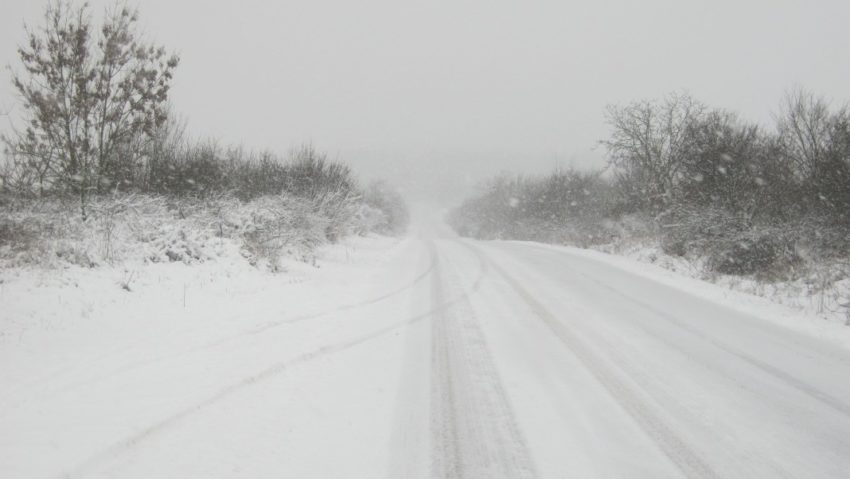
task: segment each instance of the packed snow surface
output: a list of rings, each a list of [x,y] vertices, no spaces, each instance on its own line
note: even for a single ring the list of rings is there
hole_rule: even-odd
[[[249,266],[235,254],[197,265],[163,264],[53,271],[10,269],[0,273],[0,478],[81,477],[504,478],[706,478],[849,477],[850,463],[850,328],[805,316],[762,300],[602,253],[518,242],[480,242],[458,239],[438,222],[425,219],[405,239],[355,238],[322,249],[315,266],[291,261],[283,273],[271,274]]]

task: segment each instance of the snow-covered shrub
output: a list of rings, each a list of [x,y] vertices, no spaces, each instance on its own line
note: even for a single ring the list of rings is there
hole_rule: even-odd
[[[93,239],[95,234],[92,228],[86,228],[79,219],[77,202],[54,199],[42,199],[6,197],[0,224],[0,257],[5,266],[17,266],[27,264],[55,264],[59,261],[90,267],[97,263]]]
[[[710,270],[721,274],[740,275],[760,274],[764,279],[777,279],[790,268],[799,263],[799,258],[794,248],[793,242],[786,238],[771,234],[752,234],[723,241],[713,246],[706,264]]]
[[[281,196],[273,197],[269,196],[260,198],[248,204],[241,212],[241,235],[246,250],[252,263],[257,264],[263,262],[272,270],[278,270],[280,257],[290,255],[307,262],[312,259],[312,254],[316,247],[326,242],[325,229],[329,221],[316,213],[312,205],[306,200]]]
[[[767,280],[781,279],[801,263],[796,248],[800,230],[789,226],[779,227],[771,224],[755,223],[745,214],[731,212],[723,208],[683,205],[666,212],[658,217],[661,228],[660,246],[663,252],[672,256],[704,257],[707,272],[734,275],[758,275]]]
[[[355,232],[355,221],[357,212],[361,203],[358,196],[354,192],[343,189],[336,191],[328,191],[319,196],[303,199],[304,203],[311,206],[314,214],[326,221],[324,233],[325,238],[331,242],[336,242],[343,237]]]
[[[249,201],[242,201],[230,195],[219,194],[206,197],[173,197],[133,194],[117,194],[92,197],[87,221],[80,218],[75,200],[61,198],[27,199],[12,197],[4,199],[4,207],[0,219],[0,264],[7,266],[34,264],[50,267],[71,264],[88,267],[125,261],[198,263],[217,257],[225,244],[231,244],[253,263],[277,269],[281,257],[288,256],[304,261],[312,261],[316,247],[373,226],[357,216],[365,206],[352,196],[329,194],[320,197],[306,198],[283,194],[263,196]]]
[[[696,251],[701,254],[708,252],[718,243],[726,243],[748,229],[747,219],[720,208],[702,207],[685,204],[669,209],[655,219],[661,227],[660,246],[665,253],[674,256],[685,256]]]
[[[384,212],[376,208],[364,203],[359,205],[355,214],[354,223],[354,227],[355,233],[362,236],[370,232],[377,232],[381,231],[386,227],[388,220]]]
[[[376,181],[367,186],[363,195],[363,200],[365,204],[381,212],[383,222],[377,223],[369,229],[386,234],[399,234],[405,231],[409,222],[409,214],[406,203],[400,193],[385,182],[381,181]]]
[[[157,231],[149,246],[145,259],[153,263],[166,262],[181,262],[187,264],[202,262],[211,258],[205,249],[205,243],[211,236],[208,231],[199,230],[183,225],[171,225],[163,224]]]

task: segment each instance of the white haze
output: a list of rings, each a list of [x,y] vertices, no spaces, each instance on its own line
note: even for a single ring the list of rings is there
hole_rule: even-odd
[[[193,134],[251,147],[284,151],[305,141],[355,165],[364,176],[386,176],[405,186],[409,193],[432,192],[439,183],[441,199],[456,199],[463,189],[500,170],[536,172],[558,165],[602,165],[605,156],[595,145],[607,134],[602,115],[606,104],[659,96],[674,90],[685,90],[710,105],[732,109],[753,120],[768,121],[784,91],[797,84],[840,102],[848,99],[850,2],[843,0],[682,1],[678,0],[533,1],[465,0],[420,2],[319,0],[301,1],[189,1],[149,0],[138,2],[144,27],[153,40],[179,52],[182,58],[172,92],[174,108],[187,117]],[[43,1],[4,0],[0,6],[0,63],[16,65],[15,45],[23,41],[22,21],[38,26]],[[0,107],[14,112],[15,100],[6,75],[0,83]],[[101,12],[105,1],[92,2],[94,12]]]

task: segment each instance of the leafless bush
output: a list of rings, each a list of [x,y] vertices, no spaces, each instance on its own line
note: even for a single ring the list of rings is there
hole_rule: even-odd
[[[272,270],[278,270],[280,258],[287,253],[303,261],[310,261],[314,249],[328,240],[324,233],[330,219],[316,214],[312,205],[302,199],[295,198],[287,199],[279,197],[265,197],[254,202],[248,210],[250,218],[244,225],[243,237],[246,248],[252,254],[255,263],[259,260],[265,261]]]
[[[610,193],[611,184],[601,176],[601,172],[581,172],[574,170],[557,170],[550,174],[540,177],[496,177],[486,184],[478,195],[469,199],[449,214],[447,220],[460,234],[485,239],[514,239],[547,241],[578,245],[598,244],[611,240],[613,234],[606,219],[612,215],[613,204]]]
[[[677,256],[706,257],[705,267],[712,273],[739,275],[758,275],[763,279],[774,281],[788,277],[801,262],[796,247],[800,230],[761,223],[753,223],[752,218],[744,212],[734,213],[722,208],[682,206],[668,211],[658,218],[661,228],[661,246],[665,253]]]
[[[228,241],[245,250],[245,254],[256,264],[263,263],[276,270],[281,257],[288,256],[305,261],[312,261],[315,248],[345,235],[355,233],[356,221],[354,210],[359,203],[352,201],[342,203],[328,196],[323,203],[287,195],[269,195],[247,202],[228,195],[203,198],[180,198],[135,194],[117,194],[96,197],[91,201],[89,218],[84,222],[76,213],[76,201],[62,197],[26,199],[7,195],[1,197],[4,209],[0,219],[0,263],[10,266],[30,264],[54,267],[69,263],[87,267],[130,260],[153,262],[203,262],[215,257],[221,241]]]

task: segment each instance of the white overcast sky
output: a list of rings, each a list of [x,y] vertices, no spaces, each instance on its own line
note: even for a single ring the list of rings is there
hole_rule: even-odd
[[[250,147],[284,151],[305,141],[367,170],[393,168],[396,173],[445,174],[450,163],[474,165],[472,176],[501,169],[547,168],[555,164],[602,164],[596,142],[607,134],[602,115],[606,104],[655,97],[681,89],[712,105],[736,110],[748,118],[767,123],[784,91],[799,84],[840,103],[850,98],[850,0],[618,0],[554,1],[454,0],[448,1],[354,0],[145,0],[137,3],[147,35],[182,56],[172,92],[173,106],[188,119],[192,133]],[[15,65],[15,46],[23,40],[22,22],[39,25],[42,0],[1,0],[0,7],[0,63]],[[15,103],[5,72],[0,91],[0,105],[7,110]],[[106,1],[90,1],[98,14]]]

